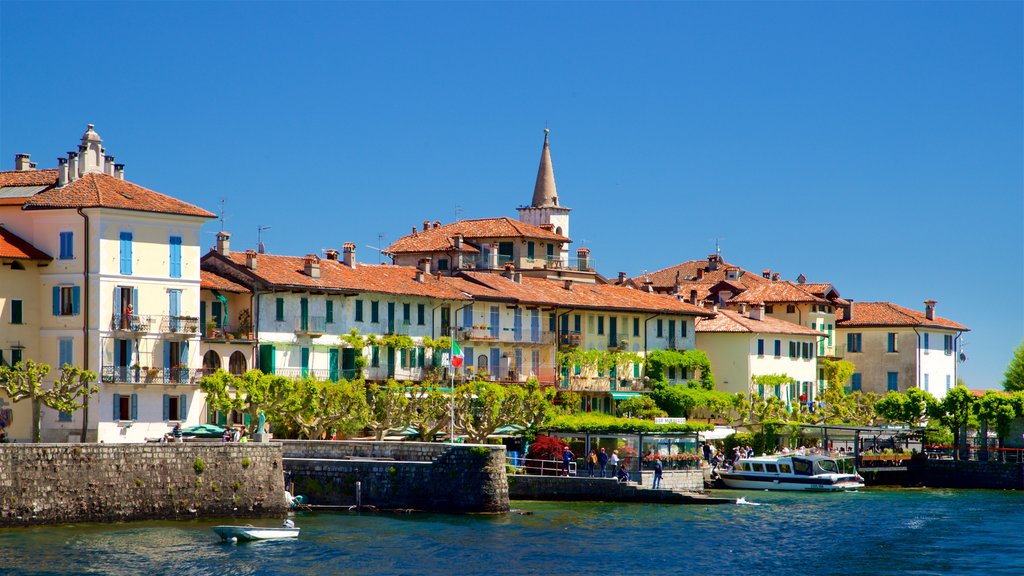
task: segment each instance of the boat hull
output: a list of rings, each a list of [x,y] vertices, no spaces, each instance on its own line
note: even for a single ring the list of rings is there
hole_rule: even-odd
[[[240,526],[215,526],[211,529],[223,539],[221,540],[228,541],[235,539],[242,541],[291,538],[297,538],[300,528],[274,527]]]
[[[797,491],[831,492],[846,491],[854,491],[864,487],[864,484],[853,479],[837,481],[831,478],[817,478],[813,477],[776,479],[772,478],[760,478],[728,473],[721,473],[721,479],[728,488],[754,490]]]

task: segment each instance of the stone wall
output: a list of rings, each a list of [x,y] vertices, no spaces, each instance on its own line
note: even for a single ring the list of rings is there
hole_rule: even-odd
[[[231,443],[151,444],[0,444],[0,526],[100,521],[120,521],[221,516],[261,516],[285,513],[281,444]]]
[[[503,446],[399,442],[323,441],[285,441],[283,462],[288,482],[313,505],[351,506],[356,504],[356,482],[360,483],[359,503],[383,509],[411,509],[445,512],[505,512],[509,510],[508,486],[505,465],[505,451]]]
[[[684,503],[696,502],[719,503],[713,499],[707,499],[697,493],[703,489],[703,475],[699,470],[674,472],[681,477],[676,479],[683,484],[682,475],[690,476],[686,483],[692,485],[699,485],[701,489],[686,493],[664,489],[654,490],[632,483],[621,483],[609,478],[567,477],[553,476],[515,475],[508,477],[510,499],[516,500],[591,501],[623,502]],[[719,499],[723,502],[735,500]],[[667,471],[663,480],[668,478]]]
[[[908,470],[911,483],[919,486],[949,488],[970,488],[1013,489],[1020,490],[1024,489],[1024,464],[1017,463],[941,460],[921,460],[912,462]]]

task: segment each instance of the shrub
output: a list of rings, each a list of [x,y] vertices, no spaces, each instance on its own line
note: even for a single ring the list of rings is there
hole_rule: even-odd
[[[251,466],[251,460],[247,457],[243,457],[241,464],[244,470]]]
[[[546,466],[541,464],[540,460],[557,462],[560,461],[563,450],[567,444],[562,440],[555,437],[544,435],[538,435],[530,445],[526,456],[527,460],[527,473],[531,474],[554,475],[558,475],[560,465]]]
[[[202,474],[206,468],[206,464],[204,460],[200,458],[196,458],[193,464],[193,467],[197,475],[198,474]]]

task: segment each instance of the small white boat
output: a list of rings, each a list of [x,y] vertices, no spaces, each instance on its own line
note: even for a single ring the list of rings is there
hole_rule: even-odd
[[[731,469],[719,473],[722,480],[727,487],[739,489],[793,491],[848,491],[857,490],[864,487],[863,479],[859,475],[840,473],[837,462],[832,458],[816,455],[787,455],[785,456],[769,456],[741,459],[735,463]]]
[[[279,527],[241,526],[235,526],[225,525],[212,527],[213,531],[220,536],[223,541],[244,541],[289,538],[297,538],[300,530],[301,529],[297,527],[286,525]]]

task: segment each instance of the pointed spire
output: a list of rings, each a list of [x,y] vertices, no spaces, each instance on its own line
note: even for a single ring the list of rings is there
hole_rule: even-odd
[[[549,130],[544,128],[545,135],[541,159],[535,186],[532,203],[531,207],[539,207],[558,206],[558,200],[550,154],[548,136]]]

